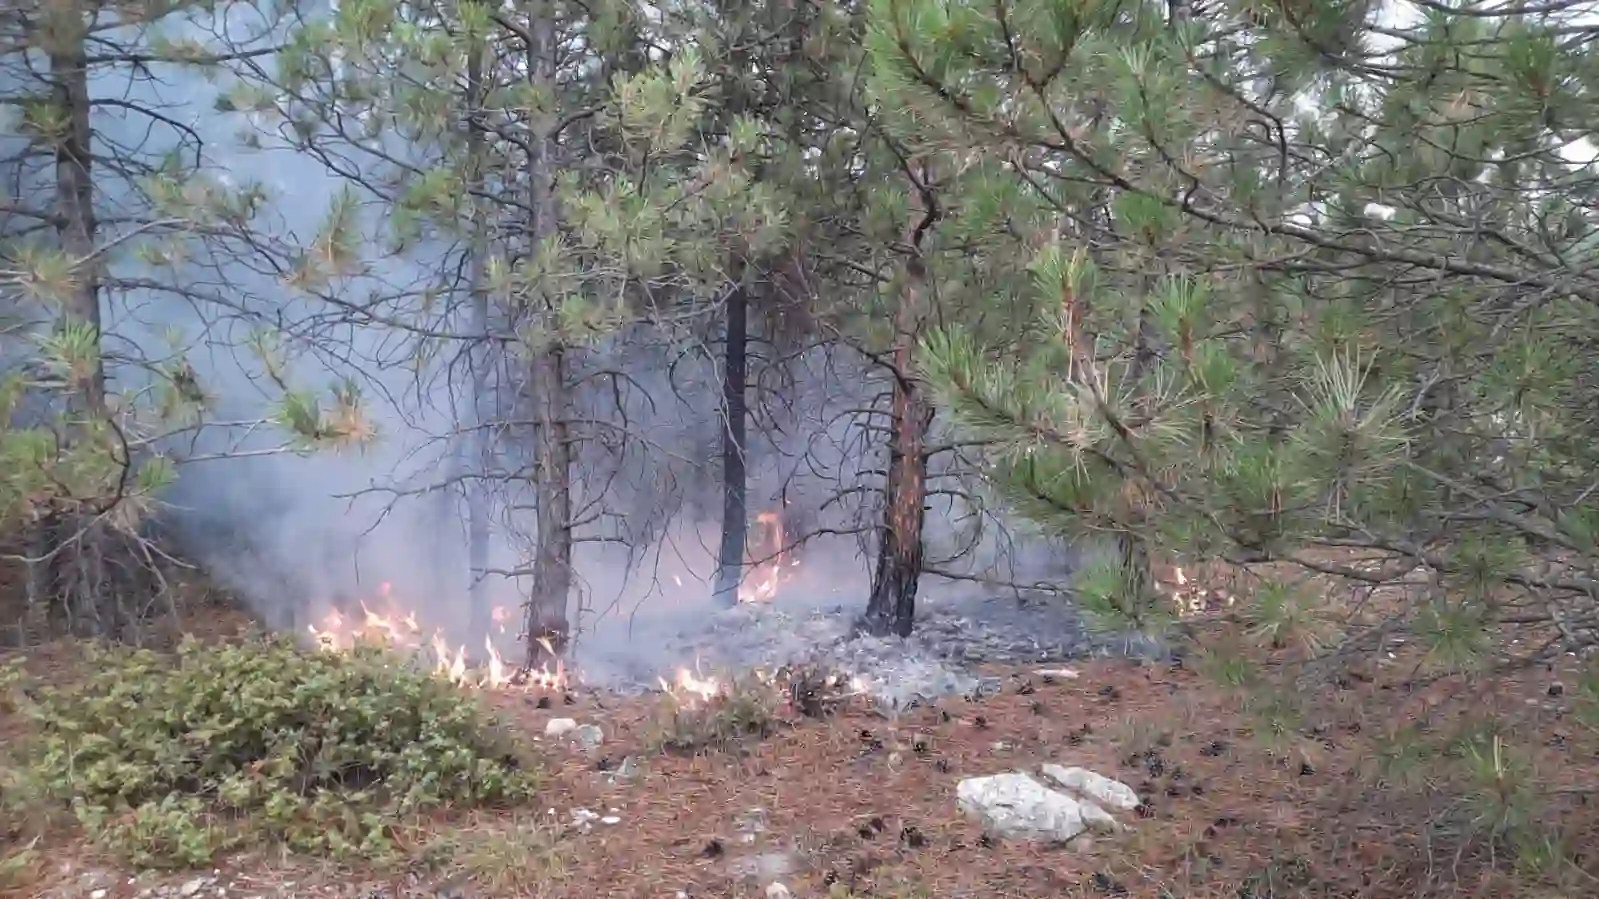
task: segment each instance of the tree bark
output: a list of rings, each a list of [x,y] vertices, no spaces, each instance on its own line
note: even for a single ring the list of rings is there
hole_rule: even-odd
[[[68,113],[68,127],[56,149],[56,181],[59,221],[57,228],[62,250],[75,264],[73,285],[65,298],[62,322],[76,321],[89,325],[98,337],[102,322],[99,298],[99,265],[95,258],[97,223],[94,207],[90,110],[86,47],[82,32],[67,46],[56,48],[50,58],[53,102]],[[76,386],[72,411],[77,415],[99,415],[105,411],[105,377],[102,359],[97,356],[88,377]]]
[[[894,380],[891,407],[890,459],[887,480],[884,516],[868,605],[860,626],[869,634],[909,636],[914,625],[916,595],[923,564],[923,531],[926,495],[926,435],[934,413],[922,394],[922,387],[911,375],[917,316],[925,280],[924,265],[918,254],[907,262],[904,283],[896,312],[896,332],[893,353]]]
[[[66,114],[67,126],[56,147],[56,191],[57,234],[62,252],[74,263],[73,280],[63,299],[57,327],[86,326],[92,330],[98,347],[101,325],[99,262],[95,256],[98,226],[95,213],[86,31],[57,34],[49,49],[51,101]],[[65,497],[66,502],[41,515],[34,543],[37,550],[29,575],[29,592],[49,609],[48,617],[73,629],[99,636],[116,637],[121,627],[114,592],[106,582],[103,547],[105,525],[96,516],[79,509],[73,497]],[[63,451],[86,436],[91,422],[107,414],[104,364],[98,353],[84,377],[69,387],[67,432],[63,436]],[[83,11],[61,11],[59,21],[83,29]]]
[[[747,327],[748,297],[745,287],[741,284],[734,287],[727,300],[723,382],[723,425],[721,445],[723,507],[719,561],[714,590],[716,599],[727,606],[736,605],[745,562],[748,532],[746,453],[747,449]]]
[[[569,639],[567,605],[573,581],[571,518],[571,447],[567,414],[570,407],[566,349],[556,333],[545,334],[545,345],[532,364],[532,386],[535,402],[536,451],[535,484],[537,523],[532,595],[526,612],[527,666],[540,667],[554,662],[564,651]],[[557,211],[553,187],[551,115],[539,114],[530,135],[528,169],[531,198],[531,240],[533,252],[538,253],[557,231]],[[553,25],[548,4],[544,2],[529,22],[528,72],[535,89],[553,94],[555,90]],[[553,303],[546,299],[543,326],[553,330],[557,325]]]
[[[490,461],[491,438],[487,411],[491,346],[486,337],[477,337],[471,352],[472,424],[468,465],[463,467],[461,484],[468,512],[467,551],[469,622],[468,645],[477,647],[481,638],[489,633],[491,613],[486,585],[490,537],[489,499],[485,478]],[[470,199],[472,207],[470,258],[468,267],[471,331],[475,336],[488,334],[490,314],[487,286],[487,232],[481,198]],[[481,190],[484,165],[485,138],[481,115],[483,95],[483,46],[474,46],[468,65],[468,162],[470,183]]]

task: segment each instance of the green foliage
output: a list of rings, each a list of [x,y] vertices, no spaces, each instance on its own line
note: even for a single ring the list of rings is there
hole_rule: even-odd
[[[878,0],[870,5],[871,85],[898,137],[924,154],[961,166],[975,158],[1002,160],[987,183],[941,195],[951,217],[992,206],[1000,176],[1038,203],[1014,208],[1007,230],[970,235],[969,256],[1030,261],[1034,318],[1004,330],[966,315],[924,333],[918,362],[943,411],[984,450],[984,481],[1019,513],[1059,536],[1143,548],[1157,561],[1222,560],[1243,586],[1229,607],[1180,633],[1200,636],[1199,666],[1237,691],[1278,741],[1350,702],[1351,666],[1434,689],[1434,679],[1463,676],[1490,695],[1501,673],[1558,664],[1599,647],[1595,483],[1599,462],[1598,165],[1572,142],[1595,131],[1596,36],[1580,24],[1592,9],[1526,12],[1513,5],[1411,8],[1419,20],[1396,28],[1393,5],[1325,0],[1286,4],[1225,0],[1181,21],[1186,4],[1005,1],[970,6],[934,0]],[[1510,734],[1494,733],[1445,747],[1432,720],[1386,733],[1370,773],[1389,788],[1423,791],[1439,815],[1428,838],[1544,873],[1566,862],[1540,819],[1563,807]],[[1147,621],[1150,564],[1126,550],[1080,574],[1079,599],[1102,618]],[[1380,693],[1354,699],[1394,714]]]
[[[375,647],[345,655],[304,649],[283,638],[214,647],[187,640],[172,657],[145,650],[96,650],[88,676],[68,686],[41,686],[29,711],[40,731],[29,755],[35,776],[48,796],[68,806],[93,837],[138,865],[202,865],[219,852],[259,839],[277,840],[296,851],[343,857],[374,857],[394,850],[395,829],[407,816],[448,806],[484,805],[527,798],[535,785],[483,712],[459,691]]]
[[[724,149],[717,85],[728,64],[716,21],[686,9],[662,18],[623,0],[581,5],[547,4],[496,12],[479,3],[395,7],[376,1],[298,26],[263,82],[230,90],[231,104],[290,124],[304,143],[336,156],[363,159],[368,170],[384,173],[362,183],[376,194],[388,240],[372,244],[364,217],[347,201],[338,201],[292,280],[297,289],[340,306],[371,303],[346,276],[389,255],[409,259],[423,238],[444,234],[465,239],[465,253],[484,262],[483,280],[468,289],[488,292],[500,314],[518,321],[519,349],[535,355],[551,342],[582,344],[624,327],[660,303],[691,304],[718,296],[741,256],[756,260],[781,248],[790,231],[787,197],[771,183],[757,184],[754,173],[778,147],[757,118],[747,117]],[[395,296],[391,326],[428,328],[449,310]],[[536,236],[526,229],[528,213],[544,189],[554,190],[550,228]],[[546,60],[525,43],[537,31],[571,46]],[[416,161],[400,163],[387,148],[367,140],[380,133],[407,147]],[[659,62],[646,61],[650,46],[688,47]],[[373,134],[351,133],[350,122],[368,123]],[[598,152],[604,164],[587,163]]]
[[[1599,171],[1565,151],[1571,135],[1591,128],[1592,36],[1566,40],[1557,20],[1501,9],[1486,17],[1428,9],[1414,34],[1401,39],[1377,25],[1370,3],[1312,2],[1288,11],[1227,1],[1186,22],[1170,21],[1167,4],[1037,3],[1021,0],[971,8],[930,0],[883,0],[872,5],[869,50],[874,92],[891,101],[900,135],[934,154],[1008,160],[946,205],[988,209],[1000,175],[1039,201],[1016,210],[1008,233],[985,233],[970,254],[1031,259],[1036,320],[1006,333],[960,321],[924,335],[920,363],[943,408],[987,449],[987,481],[1025,515],[1064,535],[1122,534],[1169,558],[1217,555],[1246,563],[1306,562],[1329,546],[1365,552],[1366,568],[1317,562],[1317,571],[1367,586],[1423,568],[1435,572],[1436,590],[1406,586],[1389,626],[1416,637],[1440,670],[1469,670],[1491,652],[1487,635],[1509,618],[1547,630],[1520,645],[1574,649],[1591,642],[1570,621],[1592,615],[1594,489],[1598,322],[1592,253]],[[1317,657],[1339,649],[1343,636],[1308,600],[1264,589],[1240,611],[1260,640]],[[1132,609],[1146,578],[1102,570],[1083,589],[1095,606]],[[1385,41],[1383,76],[1328,49],[1361,47]]]

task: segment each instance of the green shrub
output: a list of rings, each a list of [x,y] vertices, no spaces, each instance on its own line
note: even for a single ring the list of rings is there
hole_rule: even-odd
[[[395,825],[409,815],[444,806],[483,805],[526,798],[535,785],[481,709],[458,690],[374,647],[341,654],[304,649],[283,638],[221,647],[186,640],[173,656],[142,650],[94,650],[89,676],[66,687],[40,689],[30,711],[39,726],[38,745],[32,753],[34,773],[50,798],[66,803],[92,836],[140,866],[197,865],[255,838],[279,841],[295,851],[339,857],[385,855],[394,849]]]

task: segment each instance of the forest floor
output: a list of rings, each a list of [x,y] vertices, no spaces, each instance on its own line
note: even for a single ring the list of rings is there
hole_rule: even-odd
[[[581,692],[544,698],[524,693],[484,693],[540,761],[544,780],[535,806],[401,824],[405,857],[359,868],[275,854],[235,856],[208,870],[141,874],[120,867],[68,831],[10,848],[0,826],[0,895],[78,899],[300,897],[502,899],[513,897],[867,897],[928,899],[1102,896],[1262,899],[1296,897],[1538,896],[1542,899],[1595,894],[1599,842],[1599,811],[1586,803],[1599,772],[1599,740],[1575,721],[1574,673],[1541,669],[1480,695],[1464,680],[1407,689],[1409,666],[1376,666],[1369,677],[1339,685],[1328,719],[1286,725],[1194,664],[1094,661],[1072,666],[1077,676],[1042,676],[1029,667],[987,668],[1005,684],[994,696],[950,698],[891,717],[854,698],[819,720],[774,702],[767,733],[699,751],[663,752],[662,699]],[[1440,728],[1470,716],[1515,735],[1521,765],[1547,794],[1572,798],[1549,816],[1549,839],[1575,849],[1575,863],[1557,871],[1507,860],[1473,796],[1495,785],[1447,783],[1425,771],[1411,783],[1373,776],[1375,762],[1394,753],[1396,726],[1423,719]],[[1033,770],[1042,762],[1080,765],[1130,784],[1147,802],[1125,832],[1066,849],[988,838],[956,809],[955,786],[964,777]],[[544,735],[552,717],[600,726],[604,742],[586,750]],[[29,654],[29,669],[53,678],[70,677],[77,649],[59,645]],[[22,746],[27,726],[0,703],[0,746]],[[210,616],[213,637],[232,628]]]

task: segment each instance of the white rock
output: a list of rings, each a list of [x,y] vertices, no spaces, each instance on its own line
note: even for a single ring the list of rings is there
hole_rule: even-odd
[[[957,802],[964,813],[978,819],[988,831],[998,836],[1066,842],[1086,829],[1081,806],[1076,800],[1052,790],[1025,773],[1007,773],[992,776],[962,779],[957,787]]]
[[[108,890],[102,888],[91,891],[89,895],[90,899],[104,899],[108,894]]]
[[[1099,833],[1117,833],[1121,828],[1119,822],[1108,812],[1092,801],[1082,801],[1079,803],[1083,820],[1089,829]]]
[[[602,824],[609,825],[615,825],[620,823],[621,819],[619,816],[613,815],[607,815],[599,819]]]
[[[1040,769],[1044,775],[1061,786],[1101,805],[1129,812],[1141,803],[1135,791],[1126,784],[1103,776],[1082,767],[1066,767],[1051,763],[1042,765]]]
[[[196,878],[188,881],[183,884],[180,889],[180,895],[184,897],[192,897],[196,895],[207,885],[208,881],[204,878]]]
[[[768,899],[792,899],[793,895],[789,888],[780,882],[773,882],[766,887],[765,894]]]
[[[568,718],[554,718],[547,722],[545,730],[545,735],[549,737],[558,737],[563,735],[576,729],[578,725],[574,719]]]
[[[1043,668],[1035,670],[1035,674],[1042,677],[1056,677],[1064,679],[1076,679],[1080,677],[1080,673],[1074,669],[1066,668]]]

